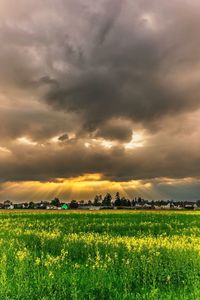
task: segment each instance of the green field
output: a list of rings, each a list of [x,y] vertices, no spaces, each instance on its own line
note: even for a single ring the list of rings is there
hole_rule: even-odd
[[[40,300],[93,299],[160,299],[200,299],[200,212],[127,212],[123,211],[111,212],[99,212],[4,212],[0,213],[0,299]]]

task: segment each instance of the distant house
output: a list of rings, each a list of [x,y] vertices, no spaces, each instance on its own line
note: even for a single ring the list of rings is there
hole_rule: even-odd
[[[46,206],[46,209],[49,210],[57,210],[59,208],[55,207],[57,206],[51,205],[50,204]]]
[[[144,207],[140,204],[136,203],[135,205],[135,209],[142,209]]]
[[[160,210],[162,208],[158,205],[154,205],[154,209],[156,210]]]
[[[194,210],[200,210],[200,206],[199,208],[197,204],[194,204]]]
[[[82,210],[90,210],[91,206],[87,205],[79,205],[79,209]]]
[[[6,208],[9,209],[14,209],[14,205],[13,204],[8,207]]]
[[[146,202],[143,206],[144,209],[152,209],[152,205],[147,203]]]
[[[24,208],[22,203],[16,203],[18,204],[14,204],[14,208],[17,209],[23,209]]]
[[[165,205],[161,205],[161,207],[160,208],[165,210],[166,209],[170,209],[171,208],[171,204],[169,203]]]
[[[179,210],[183,209],[183,206],[178,203],[175,202],[171,204],[171,208],[175,210]]]
[[[41,201],[38,206],[39,209],[46,209],[49,204],[49,203],[45,201]]]
[[[112,206],[102,206],[101,205],[100,210],[113,210],[115,208]],[[91,207],[90,206],[90,208],[91,208]]]
[[[92,206],[88,209],[91,211],[95,211],[100,210],[100,206]]]
[[[4,200],[4,208],[7,209],[14,209],[14,205],[13,204],[10,200],[6,200],[5,202]]]
[[[187,204],[183,207],[188,210],[193,210],[194,209],[194,205],[192,204]]]
[[[24,209],[28,209],[29,208],[29,204],[27,203],[22,203],[22,208]]]
[[[65,203],[60,207],[64,210],[68,210],[69,209],[69,205]]]

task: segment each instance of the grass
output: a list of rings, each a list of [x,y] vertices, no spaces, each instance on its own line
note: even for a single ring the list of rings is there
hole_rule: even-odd
[[[134,299],[182,299],[200,299],[200,212],[141,212],[137,211],[131,212],[124,211],[110,212],[101,212],[31,212],[0,212],[0,299],[40,300],[91,299]]]

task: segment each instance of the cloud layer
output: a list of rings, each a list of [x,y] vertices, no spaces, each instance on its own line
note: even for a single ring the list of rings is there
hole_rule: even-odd
[[[150,181],[159,180],[159,188],[156,182],[156,189],[160,189],[163,178],[181,179],[185,185],[184,178],[193,178],[195,197],[199,196],[197,190],[200,173],[199,134],[200,100],[200,60],[199,45],[200,5],[198,1],[176,0],[171,3],[159,0],[150,1],[112,0],[102,0],[95,3],[91,0],[43,1],[31,1],[19,0],[16,5],[10,0],[2,0],[0,6],[0,38],[2,42],[0,52],[0,117],[1,121],[0,132],[0,177],[2,187],[13,182],[38,181],[44,182],[55,181],[59,178],[68,178],[95,173],[101,174],[103,180],[113,182]],[[176,195],[176,182],[172,184]],[[166,195],[170,188],[162,189]]]

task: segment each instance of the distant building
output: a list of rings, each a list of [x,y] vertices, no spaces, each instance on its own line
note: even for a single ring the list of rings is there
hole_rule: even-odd
[[[153,206],[151,204],[145,203],[143,206],[144,209],[152,209]]]
[[[92,206],[88,209],[91,211],[95,211],[100,210],[100,206]]]
[[[14,205],[13,204],[10,200],[6,200],[5,202],[4,200],[4,208],[7,209],[14,209]]]
[[[69,209],[69,205],[65,203],[60,207],[64,210],[68,210]]]
[[[188,210],[193,210],[194,209],[194,205],[192,204],[187,204],[183,207]]]
[[[47,205],[45,208],[48,210],[57,210],[59,208],[53,205]]]
[[[170,209],[171,208],[171,204],[169,203],[165,205],[161,205],[160,208],[165,210],[166,209]]]
[[[11,210],[9,209],[14,209],[14,205],[12,204],[8,207],[6,208],[8,209]]]

